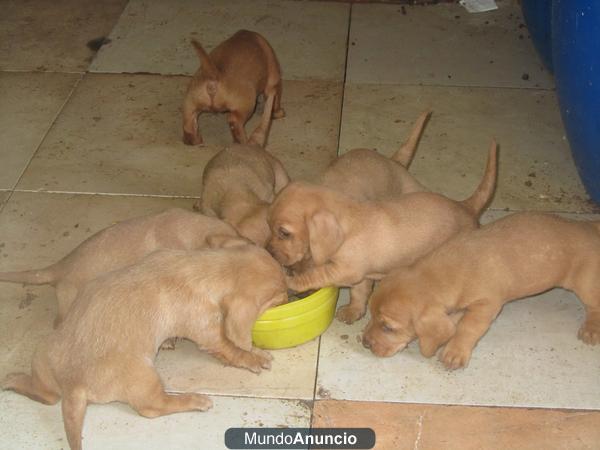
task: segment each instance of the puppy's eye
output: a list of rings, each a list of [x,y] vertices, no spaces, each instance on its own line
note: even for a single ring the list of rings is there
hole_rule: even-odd
[[[393,331],[395,330],[388,325],[389,324],[383,323],[382,323],[381,326],[383,331],[387,333],[395,332]]]
[[[281,226],[278,230],[278,237],[283,240],[288,239],[290,238],[291,234],[291,233],[284,228],[282,227]]]

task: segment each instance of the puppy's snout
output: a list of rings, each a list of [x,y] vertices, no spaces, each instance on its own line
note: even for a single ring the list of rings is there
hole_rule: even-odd
[[[363,335],[362,342],[363,347],[367,349],[370,349],[371,347],[371,343],[367,336],[365,335]]]

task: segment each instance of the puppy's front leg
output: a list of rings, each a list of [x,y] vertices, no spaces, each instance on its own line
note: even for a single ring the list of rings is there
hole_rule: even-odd
[[[366,279],[350,288],[350,303],[338,309],[336,316],[340,321],[350,324],[363,317],[366,312],[368,299],[373,289],[374,281]]]
[[[349,269],[343,267],[332,261],[319,266],[309,267],[303,272],[286,277],[287,284],[289,288],[298,292],[303,292],[312,289],[317,289],[329,286],[337,286],[342,287],[355,285],[363,281],[364,275],[361,271],[356,271],[350,272]]]
[[[205,330],[197,339],[191,338],[202,349],[214,356],[225,364],[247,369],[255,373],[260,373],[261,369],[270,369],[271,365],[271,358],[264,355],[265,352],[254,352],[245,350],[236,346],[227,336],[223,327],[219,327],[220,329],[215,333],[211,333]],[[207,340],[206,335],[208,332],[212,335],[211,339]]]
[[[481,300],[469,306],[457,326],[455,334],[447,343],[441,353],[439,358],[448,369],[457,369],[466,366],[470,359],[472,351],[481,337],[485,334],[500,311],[502,307],[502,303],[493,301]]]

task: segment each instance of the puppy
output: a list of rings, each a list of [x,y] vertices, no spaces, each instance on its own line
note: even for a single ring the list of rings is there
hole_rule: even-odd
[[[413,157],[424,127],[432,112],[426,111],[418,118],[406,143],[390,158],[383,156],[375,150],[362,148],[353,149],[335,159],[319,178],[318,184],[345,194],[359,201],[380,201],[397,197],[402,194],[413,192],[428,191],[407,170]],[[350,288],[351,303],[362,304],[366,302],[373,289],[373,281],[368,279]],[[357,315],[353,309],[343,306],[336,312],[336,317],[343,322],[352,323]],[[308,253],[301,262],[291,267],[292,271],[301,272],[313,264]]]
[[[183,142],[189,145],[203,144],[203,141],[198,129],[198,115],[203,111],[218,112],[228,112],[228,121],[234,142],[247,143],[247,137],[243,127],[254,111],[257,97],[260,93],[267,97],[274,94],[274,118],[284,117],[285,113],[281,106],[282,83],[279,63],[272,48],[263,36],[251,31],[241,30],[217,46],[208,55],[198,42],[192,41],[202,65],[189,84],[183,105]]]
[[[328,188],[342,192],[357,200],[379,201],[396,197],[406,193],[428,191],[407,171],[426,123],[431,114],[429,110],[419,116],[407,141],[391,158],[385,157],[375,150],[362,148],[353,149],[334,160],[320,177],[317,183]]]
[[[578,334],[579,338],[589,344],[600,344],[600,287],[597,282],[600,271],[600,222],[578,222],[543,213],[516,213],[475,230],[459,234],[410,267],[401,267],[382,280],[374,292],[370,303],[371,319],[364,333],[363,342],[377,356],[390,356],[403,349],[409,342],[418,337],[421,353],[427,357],[433,356],[441,345],[446,345],[440,354],[440,359],[449,370],[467,366],[474,347],[507,302],[542,292],[555,287],[563,287],[576,293],[586,307],[586,319]],[[448,316],[455,312],[465,313],[457,325]]]
[[[360,202],[333,190],[297,182],[290,183],[276,198],[270,209],[269,222],[272,233],[269,249],[278,261],[286,266],[296,264],[310,254],[314,264],[301,273],[297,273],[288,278],[288,287],[299,292],[331,285],[340,286],[355,286],[365,280],[379,280],[397,266],[410,264],[462,230],[476,228],[479,216],[493,194],[496,176],[496,145],[494,141],[490,150],[485,174],[478,188],[471,197],[461,202],[451,200],[439,194],[424,192],[405,194],[394,200],[375,202]],[[366,296],[353,297],[347,308],[347,322],[354,321],[363,316],[366,308]]]
[[[55,327],[62,321],[84,284],[104,273],[125,267],[136,262],[153,251],[160,249],[173,249],[192,250],[208,246],[207,238],[214,235],[237,236],[237,232],[228,224],[216,219],[181,209],[173,208],[158,214],[144,216],[120,222],[96,233],[86,240],[60,261],[43,269],[17,272],[0,272],[0,281],[4,281],[37,285],[50,284],[55,287],[58,304],[58,310],[55,322]]]
[[[155,417],[178,412],[209,409],[213,404],[207,396],[195,393],[167,394],[152,363],[162,341],[171,336],[182,336],[195,342],[199,347],[225,363],[255,372],[270,368],[271,356],[265,351],[252,348],[251,329],[258,316],[268,308],[285,302],[287,298],[285,279],[281,268],[265,250],[252,245],[227,243],[226,248],[195,251],[163,250],[155,252],[137,264],[107,274],[86,285],[62,325],[39,346],[33,358],[31,376],[23,373],[14,373],[7,376],[1,386],[46,404],[54,404],[62,398],[62,410],[66,434],[71,449],[80,449],[84,416],[88,403],[126,402],[142,416]]]
[[[236,144],[217,153],[207,164],[203,173],[201,199],[196,202],[194,208],[209,216],[215,216],[230,224],[242,235],[261,247],[265,246],[270,236],[270,230],[267,223],[268,208],[275,196],[289,181],[289,176],[279,160],[263,149],[269,127],[274,96],[270,95],[266,101],[262,122],[252,135],[248,144]]]

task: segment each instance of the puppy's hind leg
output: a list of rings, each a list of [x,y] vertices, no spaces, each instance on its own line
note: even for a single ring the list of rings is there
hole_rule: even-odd
[[[578,332],[578,338],[587,344],[593,345],[600,344],[600,287],[597,286],[597,282],[595,276],[585,276],[590,274],[582,273],[577,287],[573,290],[585,305],[586,317],[584,322]]]
[[[212,402],[208,396],[196,393],[170,394],[166,393],[160,379],[153,366],[149,365],[142,360],[133,364],[133,367],[128,367],[128,374],[126,379],[121,381],[126,384],[126,391],[125,400],[141,415],[145,417],[152,418],[175,413],[197,410],[198,411],[206,411],[212,407]]]
[[[274,119],[284,118],[286,114],[284,109],[281,107],[282,87],[282,82],[280,79],[275,88],[275,94],[273,110],[272,117]]]
[[[47,386],[35,373],[31,376],[24,373],[12,373],[6,376],[2,383],[2,388],[5,390],[12,390],[33,400],[44,404],[51,405],[56,404],[60,399],[60,394]]]
[[[350,324],[362,318],[366,312],[366,310],[368,299],[373,289],[374,282],[370,280],[367,279],[355,285],[350,288],[350,300],[349,304],[341,307],[337,310],[336,316],[339,320],[345,323]]]

